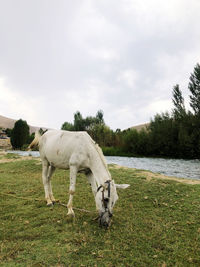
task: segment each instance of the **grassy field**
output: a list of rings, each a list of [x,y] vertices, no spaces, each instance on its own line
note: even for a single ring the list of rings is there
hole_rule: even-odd
[[[142,171],[122,168],[120,169],[110,166],[112,177],[119,183],[130,183],[130,187],[125,190],[118,191],[119,199],[115,206],[113,219],[111,227],[107,230],[100,228],[97,221],[93,221],[96,215],[93,195],[84,175],[79,175],[77,179],[77,188],[74,200],[74,207],[85,209],[92,212],[75,211],[76,216],[74,220],[70,220],[67,216],[67,209],[57,204],[52,208],[47,207],[44,200],[43,186],[41,180],[41,165],[39,160],[18,160],[16,156],[15,161],[0,163],[0,266],[159,266],[163,267],[170,266],[200,266],[200,185],[190,185],[158,178],[148,179]],[[62,202],[67,204],[69,181],[69,172],[57,169],[52,180],[54,196]],[[4,156],[9,160],[13,156]]]

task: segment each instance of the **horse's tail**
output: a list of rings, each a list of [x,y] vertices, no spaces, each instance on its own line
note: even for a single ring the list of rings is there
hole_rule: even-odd
[[[28,150],[32,150],[31,149],[39,144],[39,141],[41,137],[41,135],[39,131],[36,131],[35,134],[35,138],[34,139],[28,147]]]

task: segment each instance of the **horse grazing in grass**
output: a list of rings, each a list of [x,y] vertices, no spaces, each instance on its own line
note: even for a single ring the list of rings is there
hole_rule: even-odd
[[[76,178],[78,172],[83,172],[87,176],[88,180],[91,185],[95,200],[97,209],[99,213],[99,224],[102,226],[108,227],[110,224],[114,205],[118,198],[116,188],[126,188],[130,185],[119,185],[115,184],[111,177],[102,151],[99,147],[86,132],[74,132],[59,130],[49,130],[41,136],[37,131],[35,137],[31,144],[29,146],[29,150],[36,145],[39,145],[40,156],[42,161],[42,177],[44,186],[45,196],[48,205],[51,205],[55,203],[50,180],[52,175],[56,168],[66,169],[70,169],[70,177],[69,200],[67,205],[68,209],[68,215],[74,216],[74,212],[72,206],[73,197],[75,192]]]

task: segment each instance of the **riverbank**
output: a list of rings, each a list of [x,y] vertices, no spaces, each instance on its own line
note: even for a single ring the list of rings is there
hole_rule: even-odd
[[[191,179],[200,181],[200,160],[185,160],[158,158],[148,158],[128,157],[106,156],[106,160],[108,164],[114,164],[122,166],[136,169],[149,171],[155,173],[171,177],[177,177],[187,179]],[[40,156],[38,151],[22,151],[12,150],[7,152],[8,154],[10,153],[15,154],[17,158],[18,155],[23,156],[32,156],[36,158]]]
[[[200,181],[198,180],[184,178],[180,178],[176,177],[163,175],[164,174],[154,173],[149,171],[136,169],[134,168],[130,168],[114,164],[109,164],[109,168],[112,169],[112,168],[117,169],[123,169],[127,170],[130,169],[134,170],[138,175],[141,175],[145,177],[147,181],[151,181],[153,179],[169,180],[182,183],[193,185],[200,185]]]
[[[162,178],[152,173],[121,167],[114,165],[109,166],[112,177],[116,183],[129,183],[130,187],[125,190],[118,190],[119,199],[116,204],[111,226],[107,231],[99,227],[97,222],[93,220],[96,216],[94,199],[89,185],[84,175],[78,175],[76,191],[74,198],[74,207],[88,211],[79,210],[75,209],[76,216],[73,221],[69,220],[66,208],[57,204],[52,208],[46,207],[41,176],[41,163],[36,159],[22,160],[9,158],[10,162],[0,163],[0,184],[1,188],[0,207],[0,265],[20,266],[103,266],[200,266],[200,222],[199,218],[200,198],[200,186],[196,184],[192,185]],[[69,171],[57,170],[54,175],[52,181],[54,196],[63,203],[67,203],[69,182]]]

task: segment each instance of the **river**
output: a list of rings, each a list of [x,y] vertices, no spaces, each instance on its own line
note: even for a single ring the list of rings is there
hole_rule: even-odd
[[[171,159],[158,158],[132,157],[122,157],[110,156],[106,156],[106,159],[108,164],[112,164],[112,163],[127,167],[139,169],[148,170],[156,173],[160,173],[169,176],[174,176],[182,178],[195,179],[200,180],[200,160],[196,159],[196,160]],[[6,151],[9,153],[15,153],[24,156],[28,156],[30,155],[34,157],[39,157],[39,152],[37,151]]]

